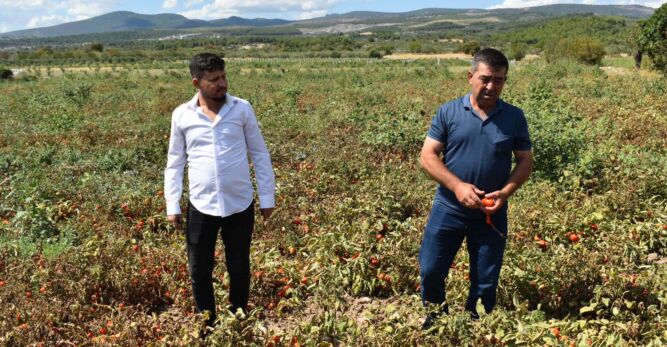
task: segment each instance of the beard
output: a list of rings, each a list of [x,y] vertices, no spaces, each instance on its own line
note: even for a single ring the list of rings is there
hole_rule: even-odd
[[[224,103],[226,99],[226,92],[223,92],[222,95],[209,94],[209,93],[202,90],[199,91],[204,98],[212,100],[216,102]]]

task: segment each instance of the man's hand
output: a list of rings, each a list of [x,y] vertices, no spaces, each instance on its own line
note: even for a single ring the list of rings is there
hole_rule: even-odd
[[[482,211],[488,214],[493,214],[499,210],[506,202],[508,198],[502,191],[498,190],[487,194],[483,197],[489,198],[494,200],[494,205],[489,207],[481,206]]]
[[[174,215],[168,215],[167,218],[168,220],[174,228],[179,229],[181,228],[182,224],[182,218],[181,214],[178,214]]]
[[[268,220],[272,214],[274,210],[274,208],[260,208],[260,211],[264,220]]]
[[[479,196],[484,195],[484,191],[478,189],[478,188],[471,184],[463,182],[461,182],[455,186],[454,192],[458,201],[464,206],[472,209],[479,208],[483,207],[481,200]]]

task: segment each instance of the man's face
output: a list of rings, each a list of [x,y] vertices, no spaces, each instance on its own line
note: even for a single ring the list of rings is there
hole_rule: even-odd
[[[193,84],[199,91],[203,97],[218,101],[224,101],[227,92],[228,86],[225,70],[217,70],[213,71],[205,71],[201,78],[193,78]]]
[[[507,68],[493,69],[484,63],[480,62],[477,66],[477,70],[474,72],[468,72],[468,78],[469,82],[472,87],[472,94],[478,104],[489,105],[494,105],[500,96],[505,82],[507,78]]]

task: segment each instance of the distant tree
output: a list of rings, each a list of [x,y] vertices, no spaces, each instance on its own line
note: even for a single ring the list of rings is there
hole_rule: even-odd
[[[572,59],[586,64],[595,65],[599,65],[606,53],[602,44],[589,37],[576,37],[572,38],[562,38],[559,40],[548,45],[544,52],[546,58],[549,63],[560,59]]]
[[[104,49],[104,47],[102,43],[91,43],[89,47],[89,48],[91,51],[102,52]]]
[[[369,58],[377,59],[381,59],[383,57],[382,53],[381,53],[376,50],[371,50],[369,53]]]
[[[470,55],[474,55],[481,50],[481,46],[479,42],[474,40],[470,41],[469,41],[462,43],[459,47],[459,51]]]
[[[621,43],[627,48],[626,52],[633,56],[635,62],[635,66],[638,70],[641,66],[643,54],[642,50],[639,44],[639,37],[641,28],[638,23],[629,27],[626,31],[622,33],[621,37],[619,38]]]
[[[514,42],[510,44],[509,48],[506,53],[508,59],[519,61],[523,59],[525,57],[526,53],[526,45],[521,43]]]
[[[660,8],[657,9],[649,19],[640,24],[641,28],[638,41],[639,43],[640,51],[648,55],[651,59],[654,68],[666,74],[667,74],[667,4],[663,4]]]
[[[54,53],[53,49],[49,46],[44,46],[46,47],[41,47],[37,49],[36,53],[39,57],[47,55],[50,55]]]
[[[0,67],[0,80],[9,80],[13,78],[13,71],[9,69],[2,67]]]
[[[430,45],[424,45],[421,50],[422,53],[436,53],[436,48]]]
[[[412,41],[409,46],[409,51],[413,53],[421,53],[422,51],[422,44],[416,41]]]
[[[390,45],[386,44],[388,45],[379,46],[381,47],[377,48],[384,52],[383,56],[384,55],[391,55],[395,49],[394,46]]]

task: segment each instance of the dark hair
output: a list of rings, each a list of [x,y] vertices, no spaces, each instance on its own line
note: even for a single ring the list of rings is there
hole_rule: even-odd
[[[479,62],[483,63],[487,65],[491,68],[495,70],[504,68],[507,73],[509,69],[509,64],[508,60],[505,55],[501,52],[495,49],[491,48],[484,48],[475,54],[472,63],[472,72],[474,73],[477,69]]]
[[[189,65],[191,76],[194,78],[200,78],[204,75],[205,71],[217,71],[225,69],[225,63],[223,59],[219,56],[215,54],[211,53],[199,53],[194,56],[191,60]]]

